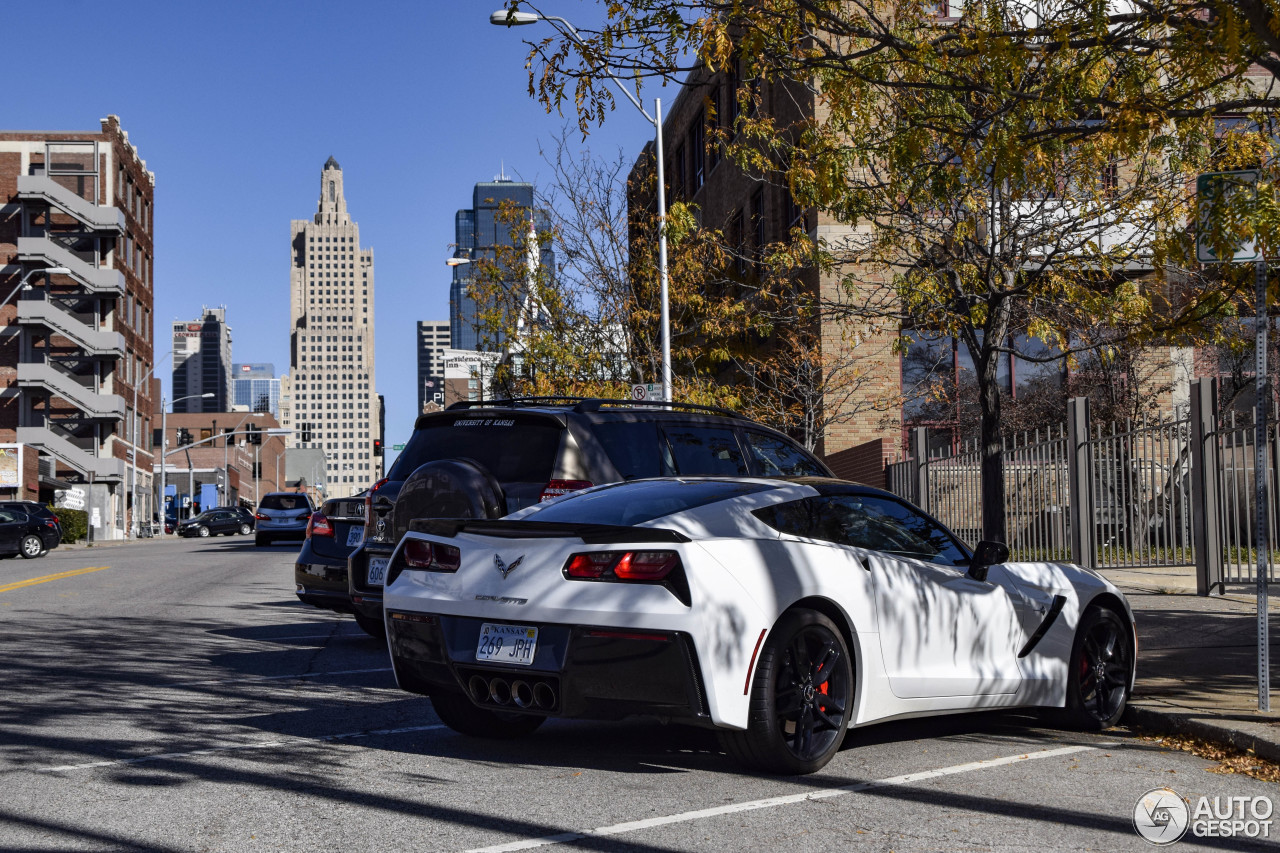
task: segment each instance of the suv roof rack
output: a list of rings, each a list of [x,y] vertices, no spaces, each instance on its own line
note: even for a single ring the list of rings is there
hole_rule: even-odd
[[[678,411],[700,412],[738,419],[747,420],[746,416],[724,408],[690,403],[567,396],[530,396],[495,400],[473,401],[460,401],[450,405],[445,411],[462,410],[483,407],[504,407],[509,408],[547,406],[558,406],[571,407],[575,412],[586,413],[596,412],[606,407],[647,408],[660,408]]]

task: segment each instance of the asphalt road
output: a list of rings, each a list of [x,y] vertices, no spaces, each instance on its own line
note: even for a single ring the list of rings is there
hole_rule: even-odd
[[[1131,823],[1136,801],[1147,790],[1168,785],[1185,798],[1265,796],[1280,806],[1278,787],[1243,777],[1205,772],[1211,763],[1141,741],[1123,729],[1092,737],[1045,728],[1030,714],[995,713],[878,725],[853,732],[839,756],[822,773],[797,779],[741,773],[722,755],[712,733],[640,720],[616,723],[553,721],[522,742],[487,742],[463,738],[440,726],[427,701],[396,690],[383,646],[362,634],[353,621],[300,605],[292,593],[292,546],[255,549],[249,536],[54,551],[43,560],[0,560],[0,850],[240,851],[245,850],[818,850],[1148,850]],[[1188,836],[1174,847],[1228,850],[1276,849],[1280,842]],[[1269,824],[1280,836],[1280,813]]]

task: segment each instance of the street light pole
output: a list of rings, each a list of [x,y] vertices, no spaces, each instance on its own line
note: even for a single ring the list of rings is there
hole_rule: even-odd
[[[173,354],[171,350],[155,362],[141,380],[133,385],[132,392],[133,403],[132,408],[132,416],[130,421],[132,465],[132,477],[131,500],[133,511],[133,522],[129,527],[128,538],[136,538],[140,527],[138,519],[139,513],[137,489],[138,481],[138,440],[139,418],[137,407],[138,386],[147,382],[151,377],[155,370],[162,362]]]
[[[17,294],[21,290],[29,289],[31,287],[28,283],[29,279],[34,275],[39,274],[51,275],[52,274],[70,274],[70,269],[63,267],[51,267],[47,268],[35,268],[27,272],[22,278],[19,283],[0,303],[0,307],[2,307],[10,302]]]
[[[663,401],[672,401],[672,381],[670,339],[669,290],[666,228],[666,205],[661,100],[655,97],[655,114],[651,116],[636,97],[612,72],[607,64],[602,64],[602,70],[623,94],[655,128],[657,194],[659,229],[660,323]],[[563,17],[504,9],[491,13],[490,24],[507,27],[529,25],[541,20],[558,22],[565,27],[569,36],[581,47],[586,47],[576,28]]]

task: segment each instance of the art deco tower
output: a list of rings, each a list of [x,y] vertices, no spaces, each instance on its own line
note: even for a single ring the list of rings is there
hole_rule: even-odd
[[[291,448],[317,448],[325,452],[327,475],[325,490],[327,497],[347,497],[366,488],[381,478],[382,456],[374,456],[374,440],[381,437],[380,413],[377,403],[374,351],[374,261],[372,249],[360,247],[358,225],[348,216],[343,188],[343,172],[332,156],[322,168],[319,207],[312,220],[293,220],[291,231],[291,357],[288,405],[281,404],[282,425],[294,431],[288,440]]]

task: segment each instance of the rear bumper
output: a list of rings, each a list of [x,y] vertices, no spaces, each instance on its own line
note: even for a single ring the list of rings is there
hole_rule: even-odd
[[[297,597],[305,603],[321,608],[346,613],[354,612],[348,588],[347,569],[345,562],[326,560],[313,554],[308,554],[304,545],[304,553],[295,566],[295,584]]]
[[[372,619],[382,619],[383,603],[383,586],[371,586],[366,583],[368,567],[370,557],[379,557],[390,558],[393,552],[390,548],[383,550],[370,549],[362,545],[353,552],[348,560],[348,589],[353,608],[362,615]]]
[[[395,674],[402,690],[429,695],[434,692],[464,693],[479,707],[536,713],[548,716],[616,720],[636,713],[711,725],[693,640],[682,632],[626,632],[613,629],[551,624],[539,624],[537,652],[531,666],[498,665],[475,659],[481,620],[392,611],[387,614],[388,636]],[[532,702],[526,705],[507,695],[523,690]]]

